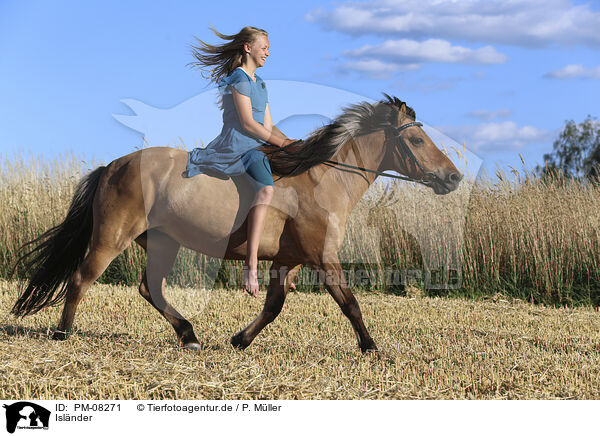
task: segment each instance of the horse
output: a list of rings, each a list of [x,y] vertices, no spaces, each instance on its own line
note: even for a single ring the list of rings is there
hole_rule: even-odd
[[[240,260],[246,256],[246,219],[254,194],[250,185],[237,177],[225,179],[206,174],[185,178],[188,151],[164,147],[153,147],[139,150],[116,159],[106,166],[97,167],[79,181],[64,221],[23,246],[32,246],[15,263],[23,262],[30,279],[20,285],[19,296],[10,313],[20,317],[35,313],[45,307],[64,303],[62,315],[52,339],[65,340],[71,332],[77,307],[90,285],[96,281],[114,258],[134,241],[146,250],[147,261],[138,292],[172,325],[181,346],[194,350],[202,349],[192,326],[164,297],[164,284],[181,246],[215,257]],[[379,175],[386,175],[419,183],[442,195],[456,190],[463,176],[447,156],[439,150],[417,122],[414,110],[397,98],[384,94],[385,98],[374,103],[363,102],[342,108],[342,114],[313,132],[304,140],[296,142],[284,149],[263,145],[275,176],[274,195],[268,210],[258,252],[259,260],[272,260],[264,307],[252,322],[229,340],[235,348],[246,349],[265,326],[278,317],[294,279],[303,264],[318,271],[324,279],[324,286],[353,326],[361,352],[378,350],[365,325],[358,302],[345,281],[338,254],[344,238],[346,222],[351,211]],[[386,169],[401,175],[387,174]]]

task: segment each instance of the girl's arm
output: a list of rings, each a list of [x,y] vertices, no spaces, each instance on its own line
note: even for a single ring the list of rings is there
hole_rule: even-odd
[[[268,104],[265,114],[265,127],[253,119],[251,101],[250,97],[244,95],[233,89],[232,94],[240,122],[243,128],[249,133],[257,138],[274,145],[281,147],[293,142],[293,140],[287,139],[285,137],[275,126],[274,128],[269,112],[268,120],[267,122]],[[271,130],[266,128],[268,121],[271,126]]]
[[[270,112],[269,104],[267,103],[266,107],[265,112],[264,124],[265,128],[275,134],[276,134],[284,139],[289,139],[286,135],[281,132],[274,124],[272,121],[272,118]]]

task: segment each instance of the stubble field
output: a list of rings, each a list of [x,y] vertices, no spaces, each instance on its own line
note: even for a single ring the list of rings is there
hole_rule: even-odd
[[[600,316],[595,308],[547,308],[500,296],[479,301],[459,299],[399,296],[373,293],[358,294],[365,321],[381,352],[364,355],[358,350],[351,326],[328,294],[291,292],[281,315],[259,335],[245,352],[231,348],[228,338],[253,319],[261,309],[264,293],[254,300],[241,291],[222,290],[206,291],[168,287],[167,296],[192,322],[204,350],[195,353],[181,348],[169,324],[137,294],[137,288],[94,284],[77,311],[75,334],[65,343],[49,339],[62,309],[57,306],[21,320],[7,315],[15,299],[16,283],[0,280],[0,305],[5,315],[0,328],[2,363],[0,367],[0,399],[43,399],[544,399],[559,398],[600,399]]]
[[[392,267],[397,271],[422,270],[426,263],[432,268],[447,265],[461,270],[462,286],[435,293],[420,287],[420,292],[405,292],[373,282],[355,288],[365,321],[381,352],[362,356],[348,321],[328,294],[313,293],[300,273],[296,280],[299,291],[289,295],[282,314],[243,353],[230,347],[228,338],[247,325],[261,309],[264,291],[259,299],[250,299],[242,290],[197,291],[217,276],[217,268],[204,256],[183,249],[167,282],[170,301],[191,320],[204,349],[196,353],[181,349],[169,324],[137,294],[137,285],[145,264],[145,253],[133,245],[117,258],[84,299],[75,318],[75,334],[65,343],[50,340],[62,307],[51,308],[21,320],[7,315],[18,296],[16,283],[8,280],[21,246],[63,220],[76,183],[90,169],[72,155],[50,162],[18,158],[0,161],[0,350],[0,399],[493,399],[600,398],[600,185],[561,178],[540,178],[533,174],[496,174],[496,181],[464,180],[457,192],[441,197],[407,183],[372,186],[350,215],[340,260],[373,273]],[[21,264],[15,277],[26,278]],[[239,262],[226,265],[239,272]],[[228,280],[220,280],[217,287],[228,286]]]

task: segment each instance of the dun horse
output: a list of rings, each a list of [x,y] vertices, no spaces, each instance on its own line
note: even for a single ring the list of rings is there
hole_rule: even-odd
[[[31,278],[24,285],[11,312],[18,316],[33,314],[45,307],[65,302],[62,317],[53,338],[65,339],[72,328],[77,306],[92,283],[96,281],[113,259],[134,241],[147,251],[147,263],[139,289],[140,294],[172,325],[181,343],[192,350],[200,347],[192,326],[163,296],[163,286],[181,246],[209,255],[230,259],[244,259],[246,252],[246,217],[253,194],[247,184],[235,179],[225,180],[203,174],[190,178],[184,177],[187,151],[161,147],[140,150],[112,161],[108,166],[97,168],[79,182],[65,220],[23,247],[32,247],[20,257]],[[434,144],[415,120],[415,112],[396,98],[384,94],[387,99],[371,104],[365,102],[347,107],[339,117],[315,131],[304,141],[295,143],[286,149],[268,149],[274,174],[281,176],[275,183],[274,197],[268,211],[258,253],[260,260],[271,260],[270,279],[263,309],[253,321],[230,340],[233,346],[243,349],[280,313],[291,283],[303,264],[319,271],[326,278],[325,286],[351,323],[362,351],[376,350],[376,345],[366,329],[358,303],[344,280],[338,256],[350,212],[376,178],[386,170],[392,170],[431,188],[436,194],[445,194],[457,189],[462,176],[449,159]]]

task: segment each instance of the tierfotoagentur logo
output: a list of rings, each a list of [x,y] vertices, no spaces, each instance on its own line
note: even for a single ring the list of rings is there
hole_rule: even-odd
[[[6,428],[9,433],[14,433],[16,429],[48,429],[51,412],[43,407],[31,402],[22,401],[8,405],[3,405],[6,413]]]

